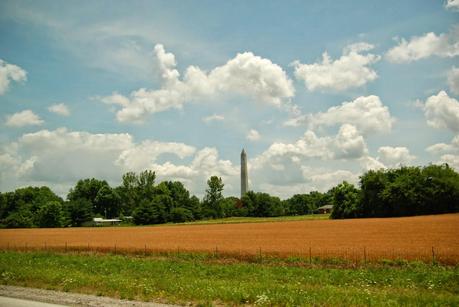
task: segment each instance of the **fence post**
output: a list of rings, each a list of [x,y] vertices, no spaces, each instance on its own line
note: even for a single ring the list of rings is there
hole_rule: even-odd
[[[10,242],[8,240],[7,244],[7,248],[9,251],[10,247]]]
[[[27,252],[27,241],[25,244],[25,249]]]
[[[218,258],[218,248],[216,244],[215,249],[215,258]]]
[[[67,252],[67,242],[65,242],[65,252]]]
[[[312,249],[310,245],[309,250],[309,262],[311,266],[312,264]]]
[[[260,246],[259,248],[259,258],[260,264],[262,261],[262,251]]]
[[[90,246],[88,241],[87,250],[90,251]]]
[[[364,245],[364,263],[366,266],[367,260],[366,247]]]
[[[433,245],[431,251],[432,249],[432,264],[435,264],[435,253]]]
[[[147,246],[145,243],[144,250],[144,256],[146,256],[147,250]]]
[[[116,246],[116,242],[114,245],[114,254],[116,255],[117,250]]]

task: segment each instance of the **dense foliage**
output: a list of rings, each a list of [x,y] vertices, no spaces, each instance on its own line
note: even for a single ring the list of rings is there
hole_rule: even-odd
[[[374,217],[389,217],[432,214],[459,212],[459,174],[446,164],[444,165],[430,165],[426,167],[403,167],[396,169],[369,171],[360,177],[360,190],[347,183],[341,184],[331,190],[332,200],[334,207],[331,218]]]
[[[318,208],[324,205],[333,205],[332,218],[382,217],[459,212],[459,174],[446,165],[430,165],[426,167],[403,167],[396,169],[370,171],[362,175],[358,187],[346,182],[341,183],[325,193],[314,191],[307,194],[297,194],[286,200],[264,193],[249,191],[241,198],[223,196],[224,184],[220,177],[213,176],[208,179],[206,193],[202,201],[190,193],[180,181],[166,181],[156,184],[156,174],[152,171],[145,171],[138,174],[130,172],[123,175],[121,186],[111,187],[107,181],[93,178],[79,180],[69,192],[65,201],[54,193],[47,187],[32,187],[20,188],[13,192],[0,193],[0,227],[16,228],[21,227],[53,227],[90,225],[93,217],[116,218],[133,217],[125,220],[141,225],[191,221],[202,219],[231,217],[236,216],[259,217],[270,217],[288,215],[301,215],[315,213]]]

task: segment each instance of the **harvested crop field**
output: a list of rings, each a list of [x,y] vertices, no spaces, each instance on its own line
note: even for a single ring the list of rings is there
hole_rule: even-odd
[[[398,258],[430,261],[434,258],[438,262],[459,264],[459,214],[439,215],[396,218],[353,219],[343,220],[316,220],[234,224],[157,226],[153,227],[119,227],[40,229],[0,229],[0,249],[86,249],[104,251],[144,252],[163,251],[216,252],[220,254],[249,255],[265,255],[318,257],[327,258],[336,257],[357,260],[393,259]]]

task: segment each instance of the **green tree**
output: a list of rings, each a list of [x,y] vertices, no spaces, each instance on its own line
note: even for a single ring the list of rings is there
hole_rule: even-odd
[[[139,206],[134,210],[133,215],[133,220],[135,224],[140,225],[156,224],[165,223],[168,219],[168,215],[165,209],[168,206],[172,203],[172,199],[166,195],[159,195],[155,197],[151,201],[147,200],[143,200]]]
[[[38,210],[37,215],[37,224],[41,227],[62,227],[63,225],[64,218],[62,204],[56,201],[50,201],[44,205]]]
[[[248,191],[242,198],[243,207],[247,208],[248,215],[250,216],[263,217],[280,216],[285,214],[285,210],[284,205],[278,197],[274,197],[266,193],[256,193],[252,191]]]
[[[192,212],[193,218],[195,220],[201,219],[202,217],[202,210],[201,203],[199,199],[199,198],[194,195],[190,197],[189,204],[187,208],[188,209]]]
[[[0,197],[0,222],[7,227],[31,227],[36,226],[34,217],[36,217],[38,210],[45,204],[50,201],[56,201],[61,203],[62,199],[51,191],[48,187],[26,187],[24,188],[17,189],[13,192],[2,193]]]
[[[94,201],[94,212],[97,214],[101,214],[107,218],[111,218],[119,216],[120,210],[121,198],[115,190],[111,188],[107,185],[108,186],[102,186],[99,190]]]
[[[174,208],[171,210],[170,217],[172,222],[179,223],[193,220],[193,216],[190,210],[187,210],[189,209],[178,207],[180,208]]]
[[[140,199],[151,199],[154,197],[155,185],[154,187],[156,176],[156,175],[154,171],[146,170],[139,174],[137,181],[137,187]]]
[[[313,209],[312,208],[311,198],[310,195],[306,194],[295,194],[290,198],[286,200],[287,213],[291,215],[302,215],[310,213]]]
[[[257,200],[257,195],[255,192],[251,191],[247,191],[244,195],[241,200],[243,207],[247,212],[247,216],[257,216],[256,213],[258,205]]]
[[[82,226],[84,223],[92,220],[92,206],[91,202],[86,199],[79,199],[75,200],[69,201],[64,204],[64,207],[67,219],[67,223],[72,226],[77,227]]]
[[[11,213],[5,218],[1,221],[1,224],[8,228],[25,228],[32,227],[34,226],[32,213],[27,209],[23,209],[25,208],[15,211]]]
[[[78,181],[75,187],[70,190],[67,196],[68,201],[73,201],[81,199],[85,199],[91,203],[92,208],[93,212],[99,214],[104,215],[103,211],[101,212],[99,207],[96,207],[96,198],[99,192],[103,188],[110,188],[108,184],[105,180],[100,180],[93,178],[89,179],[83,179]]]
[[[333,209],[331,215],[332,218],[355,218],[361,216],[360,208],[361,202],[360,191],[353,185],[345,181],[344,182],[333,188],[331,190]]]
[[[224,198],[222,193],[223,191],[224,185],[221,177],[211,176],[207,182],[208,187],[206,190],[206,194],[203,202],[205,209],[205,216],[216,218],[223,217],[223,211],[221,205]]]
[[[118,193],[121,199],[121,209],[124,215],[128,215],[132,214],[132,212],[136,207],[139,204],[140,198],[137,191],[137,175],[133,172],[127,172],[122,177],[122,185],[117,188]]]
[[[122,185],[116,189],[121,199],[121,210],[124,215],[130,215],[136,209],[139,204],[145,200],[152,200],[155,195],[155,182],[156,176],[155,172],[148,170],[141,172],[138,176],[136,173],[132,172],[125,173],[122,178]]]

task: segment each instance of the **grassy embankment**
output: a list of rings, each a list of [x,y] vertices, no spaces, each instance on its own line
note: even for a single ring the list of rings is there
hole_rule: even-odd
[[[448,267],[418,263],[396,263],[392,262],[353,267],[349,264],[333,265],[317,262],[311,265],[299,259],[265,259],[260,263],[252,263],[230,259],[220,259],[207,255],[193,255],[187,254],[163,256],[140,257],[116,255],[84,254],[67,254],[36,252],[26,253],[6,251],[0,253],[0,283],[6,284],[94,294],[114,297],[175,303],[182,303],[232,305],[246,304],[265,305],[381,305],[389,306],[410,305],[459,305],[459,267]]]
[[[196,225],[219,224],[226,224],[249,223],[276,222],[281,221],[292,221],[315,220],[325,220],[329,219],[330,214],[312,214],[310,215],[290,216],[268,217],[233,217],[214,219],[193,221],[193,222],[178,223],[162,224],[165,225]]]
[[[252,223],[277,222],[282,221],[292,221],[315,220],[326,220],[330,219],[330,214],[308,214],[310,215],[289,216],[267,217],[232,217],[212,219],[208,219],[192,221],[188,222],[176,223],[171,222],[163,224],[159,224],[145,225],[146,226],[155,226],[159,227],[166,226],[189,225],[199,225],[222,224],[229,224]],[[138,226],[131,222],[124,222],[119,225],[115,226],[122,226],[127,227]],[[103,226],[97,226],[100,227],[111,227],[114,225],[105,225]]]

